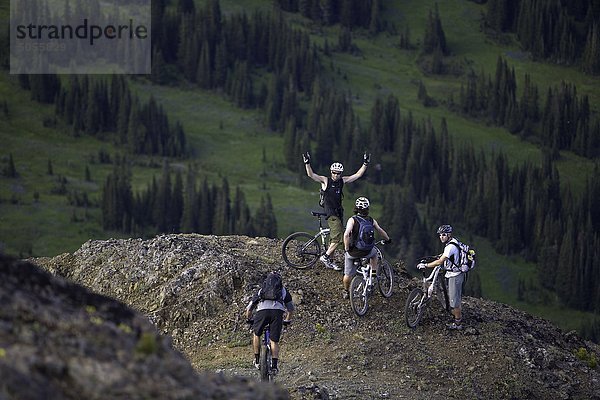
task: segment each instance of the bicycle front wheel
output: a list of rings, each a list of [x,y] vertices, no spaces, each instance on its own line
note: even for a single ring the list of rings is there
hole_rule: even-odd
[[[260,362],[260,375],[261,381],[267,381],[271,380],[271,358],[270,349],[265,345],[261,345]]]
[[[387,298],[391,297],[393,289],[393,270],[391,266],[388,261],[384,259],[380,259],[377,274],[377,282],[379,290],[383,297]]]
[[[350,284],[349,296],[352,310],[359,316],[362,316],[366,314],[368,307],[368,296],[367,283],[365,279],[361,276],[355,275]]]
[[[288,236],[284,241],[282,247],[282,256],[284,260],[288,265],[297,269],[305,269],[315,264],[321,254],[321,247],[319,241],[314,236],[304,232],[296,232]]]
[[[416,328],[420,321],[424,312],[426,306],[425,295],[424,291],[420,288],[414,288],[409,294],[406,301],[405,310],[405,317],[408,328],[409,327],[412,329]]]

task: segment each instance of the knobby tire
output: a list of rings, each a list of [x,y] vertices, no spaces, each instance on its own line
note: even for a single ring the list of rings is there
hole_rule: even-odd
[[[270,368],[271,370],[271,360],[270,351],[266,345],[262,344],[261,346],[260,361],[260,373],[261,381],[269,381],[271,377]]]
[[[352,310],[359,316],[365,315],[368,309],[368,294],[365,288],[366,282],[362,276],[355,275],[352,280],[350,286],[349,294],[351,306]]]
[[[321,255],[321,246],[318,240],[308,233],[304,232],[296,232],[288,236],[284,241],[282,247],[282,256],[285,262],[290,266],[297,269],[305,269],[314,265]]]
[[[427,304],[427,302],[422,300],[425,296],[424,292],[421,288],[414,288],[409,294],[406,301],[405,310],[405,317],[408,328],[414,329],[417,327],[421,320]]]
[[[392,296],[393,288],[393,270],[391,266],[387,260],[381,259],[379,262],[377,277],[377,284],[380,292],[383,297],[388,298]]]

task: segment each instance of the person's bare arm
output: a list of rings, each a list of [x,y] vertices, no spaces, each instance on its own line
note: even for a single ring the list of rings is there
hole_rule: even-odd
[[[363,176],[363,175],[366,171],[368,165],[364,164],[353,174],[348,176],[342,177],[344,183],[350,183],[357,180],[358,179]]]
[[[374,227],[385,240],[390,240],[389,236],[385,230],[379,225],[375,219],[374,218],[373,223]]]
[[[305,164],[307,176],[314,180],[315,181],[325,185],[327,184],[327,177],[316,174],[312,169],[311,165],[309,164]]]
[[[354,174],[342,178],[345,184],[346,183],[350,183],[362,177],[365,172],[370,161],[370,154],[365,152],[363,156],[363,165]]]
[[[352,232],[354,224],[354,218],[349,218],[346,227],[343,238],[344,242],[344,247],[345,251],[349,251],[352,242],[351,237],[352,239]]]

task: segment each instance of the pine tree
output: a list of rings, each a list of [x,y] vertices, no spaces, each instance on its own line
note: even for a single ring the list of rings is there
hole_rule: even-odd
[[[216,190],[212,222],[212,233],[216,235],[227,235],[231,233],[231,207],[229,185],[227,179],[223,177],[222,187]]]
[[[198,198],[198,192],[196,186],[196,172],[190,163],[187,172],[182,215],[181,220],[181,232],[187,233],[198,232],[199,217]]]
[[[205,234],[209,234],[213,233],[213,224],[214,204],[214,195],[205,177],[200,190],[198,198],[198,233]]]
[[[184,208],[184,204],[183,181],[181,171],[177,170],[175,177],[175,182],[173,186],[173,190],[170,197],[169,212],[169,231],[174,232],[180,232],[180,221],[181,221]]]
[[[16,178],[18,175],[15,166],[12,153],[9,153],[8,165],[5,168],[4,175],[9,178]]]
[[[169,163],[166,160],[163,164],[161,175],[156,194],[154,205],[152,212],[156,227],[157,232],[162,233],[166,233],[170,232],[170,212],[172,192],[171,181],[171,175]]]

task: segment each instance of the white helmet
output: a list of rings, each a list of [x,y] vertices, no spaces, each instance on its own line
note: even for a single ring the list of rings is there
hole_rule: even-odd
[[[342,173],[344,170],[343,164],[336,162],[332,164],[330,168],[331,171],[334,172]]]
[[[370,204],[369,200],[365,197],[358,197],[355,203],[355,207],[362,210],[367,209],[369,208]]]

